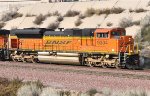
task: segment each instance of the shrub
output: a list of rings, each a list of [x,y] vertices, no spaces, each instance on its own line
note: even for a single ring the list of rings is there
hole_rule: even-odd
[[[17,12],[13,14],[12,15],[13,20],[14,19],[20,17],[24,16],[23,15],[23,14]]]
[[[78,11],[70,10],[63,16],[68,17],[73,17],[80,14],[80,12]]]
[[[100,11],[100,14],[110,14],[111,12],[111,10],[107,8],[105,9]]]
[[[103,14],[107,14],[107,15],[111,13],[111,10],[107,8],[102,10],[98,9],[95,11],[95,14],[99,15]]]
[[[143,56],[149,58],[150,57],[150,51],[149,48],[143,48],[140,53],[141,53],[141,56]],[[149,44],[146,44],[149,45]],[[148,42],[147,42],[148,43]],[[146,62],[145,62],[146,63]]]
[[[136,10],[130,9],[129,10],[130,14],[131,12],[135,12],[138,13],[148,11],[142,8],[138,8],[140,9],[134,9]]]
[[[58,16],[57,19],[57,21],[61,22],[61,20],[62,22],[64,18],[63,17],[63,16]]]
[[[85,15],[81,14],[79,15],[79,19],[84,19],[85,17]]]
[[[60,96],[71,96],[71,92],[69,91],[68,91],[63,90],[59,91]]]
[[[4,21],[3,23],[2,21],[0,24],[0,29],[4,27],[5,25]]]
[[[26,84],[30,85],[31,83],[36,85],[36,86],[41,89],[45,86],[38,80],[33,82],[31,81],[29,81],[24,84]]]
[[[125,9],[118,7],[120,8],[115,8],[111,9],[111,13],[114,14],[118,14],[122,13]]]
[[[6,81],[1,80],[0,84],[1,83],[0,89],[1,88],[0,92],[0,96],[17,96],[17,94],[16,94],[18,89],[22,86],[22,80],[19,80],[18,78],[16,79],[15,79],[11,81],[10,81],[6,79],[3,79]]]
[[[146,47],[150,46],[150,42],[149,44],[150,40],[150,31],[149,33],[150,29],[150,16],[148,15],[146,16],[141,20],[140,25],[141,23],[141,28],[135,37],[135,41],[139,44],[140,48],[142,51],[140,52],[141,54],[141,56],[148,57],[150,56],[150,52],[147,51],[150,50]],[[146,64],[146,62],[143,63]]]
[[[119,21],[119,26],[123,28],[129,27],[133,25],[132,20],[133,19],[127,18],[122,18],[120,22]]]
[[[129,9],[130,14],[131,12],[135,12],[134,11],[133,9]]]
[[[101,25],[102,24],[97,24],[97,27],[100,27]]]
[[[75,21],[75,26],[79,26],[81,23],[82,25],[82,23],[81,19],[77,19],[77,21]]]
[[[102,14],[102,10],[98,9],[96,9],[95,12],[96,15],[101,15]]]
[[[149,96],[147,92],[143,90],[130,90],[128,91],[127,91],[120,93],[120,96]]]
[[[38,16],[37,16],[33,22],[38,25],[40,25],[42,22],[43,21],[47,18],[41,14]]]
[[[40,86],[36,85],[36,83],[29,83],[31,84],[26,84],[24,85],[20,88],[19,89],[17,93],[17,96],[39,96],[41,93],[42,89],[38,87]]]
[[[49,24],[47,28],[53,29],[57,29],[58,28],[60,23],[59,22],[56,22]]]
[[[61,95],[60,95],[59,91],[55,89],[48,87],[47,88],[43,88],[42,92],[40,96],[63,96]]]
[[[95,12],[96,15],[101,15],[102,14],[102,10],[98,9],[96,9]]]
[[[121,13],[126,9],[120,8],[115,8],[109,9],[108,8],[101,10],[99,9],[95,10],[95,14],[99,15],[104,14],[108,15],[109,14],[117,14]]]
[[[37,15],[32,14],[28,14],[30,13],[26,14],[26,17],[33,17]]]
[[[113,24],[110,22],[108,22],[107,25],[109,27],[111,27]]]
[[[51,15],[53,14],[49,13],[45,15],[47,16],[45,17],[48,17],[53,16]]]
[[[134,25],[140,25],[140,21],[136,21],[132,22],[133,24]]]
[[[140,25],[143,27],[145,27],[150,25],[150,15],[147,15],[141,20]]]
[[[4,21],[4,22],[14,19],[18,17],[22,17],[23,15],[17,12],[8,12],[4,14],[3,14],[0,21]]]
[[[148,6],[150,6],[150,0],[147,5]]]
[[[97,92],[97,90],[95,89],[91,89],[86,92],[89,96],[94,96]]]
[[[142,27],[141,32],[142,41],[146,41],[150,42],[150,27],[148,26],[144,27]]]
[[[6,22],[7,21],[11,20],[13,18],[9,15],[12,13],[4,13],[6,14],[2,14],[2,17],[1,15],[0,21]]]
[[[108,8],[100,10],[102,9],[95,9],[91,8],[86,10],[85,14],[88,18],[89,17],[95,14],[99,15],[104,14],[108,15],[109,14],[118,14],[122,13],[125,9],[118,7],[120,8],[114,8],[110,9]]]
[[[57,89],[49,87],[45,87],[47,88],[43,88],[43,90],[40,96],[81,96],[81,92],[72,91],[63,89]],[[84,96],[85,96],[85,95],[84,94]]]
[[[87,9],[85,13],[85,16],[88,17],[93,16],[95,13],[95,9],[91,8],[89,9]]]
[[[57,11],[56,11],[51,15],[56,16],[60,16],[61,14]]]
[[[107,88],[102,89],[102,92],[101,93],[105,96],[111,96],[112,94],[111,90]]]
[[[136,9],[135,12],[138,13],[148,11],[142,8],[138,8],[140,9]]]

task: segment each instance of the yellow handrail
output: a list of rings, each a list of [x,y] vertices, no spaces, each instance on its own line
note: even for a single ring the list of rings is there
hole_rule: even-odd
[[[137,44],[137,53],[139,53],[139,47],[137,42],[136,46]]]
[[[131,55],[131,47],[129,43],[129,55]]]

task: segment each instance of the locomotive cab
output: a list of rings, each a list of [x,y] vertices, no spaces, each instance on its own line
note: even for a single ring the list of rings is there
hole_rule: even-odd
[[[111,30],[110,33],[110,39],[114,39],[118,40],[118,48],[119,52],[123,52],[131,54],[134,54],[134,38],[133,40],[132,36],[128,36],[126,35],[126,31],[122,28],[118,28],[120,29]]]
[[[135,51],[134,46],[134,38],[133,40],[132,36],[128,36],[127,37],[126,32],[124,28],[114,28],[110,29],[112,28],[105,29],[107,28],[102,29],[104,28],[98,28],[100,29],[96,29],[95,34],[96,42],[96,46],[98,46],[101,51],[101,53],[105,54],[109,54],[108,57],[108,59],[116,58],[117,56],[117,62],[119,62],[119,66],[124,67],[131,68],[135,68],[134,66],[140,65],[139,64],[139,57],[137,51]],[[113,58],[110,58],[111,57]]]
[[[119,53],[118,51],[119,57],[118,55],[120,64],[130,69],[133,68],[131,69],[136,69],[140,67],[139,64],[139,57],[138,48],[136,49],[134,49],[134,38],[133,40],[132,36],[127,36],[125,30],[122,29],[121,31],[120,29],[117,31],[112,31],[111,34],[111,38],[119,39],[118,40],[118,45]]]

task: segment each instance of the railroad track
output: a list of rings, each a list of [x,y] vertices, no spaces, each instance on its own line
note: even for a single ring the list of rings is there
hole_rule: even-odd
[[[0,62],[0,67],[6,67],[21,68],[25,69],[40,70],[45,71],[62,72],[69,73],[84,74],[88,75],[105,76],[109,76],[123,78],[139,79],[146,80],[150,80],[150,70],[135,70],[119,69],[105,69],[94,67],[90,68],[85,66],[76,66],[64,65],[48,64],[40,64],[34,63],[36,64],[31,63],[27,63],[26,65],[26,63],[18,62],[10,62],[12,61],[8,62],[8,61],[6,62]]]

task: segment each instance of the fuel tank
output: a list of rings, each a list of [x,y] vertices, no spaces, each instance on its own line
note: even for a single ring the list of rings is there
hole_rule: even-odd
[[[54,55],[53,56],[51,52],[38,52],[38,59],[40,62],[49,63],[65,64],[77,64],[75,65],[80,64],[79,59],[78,53],[57,53]]]

